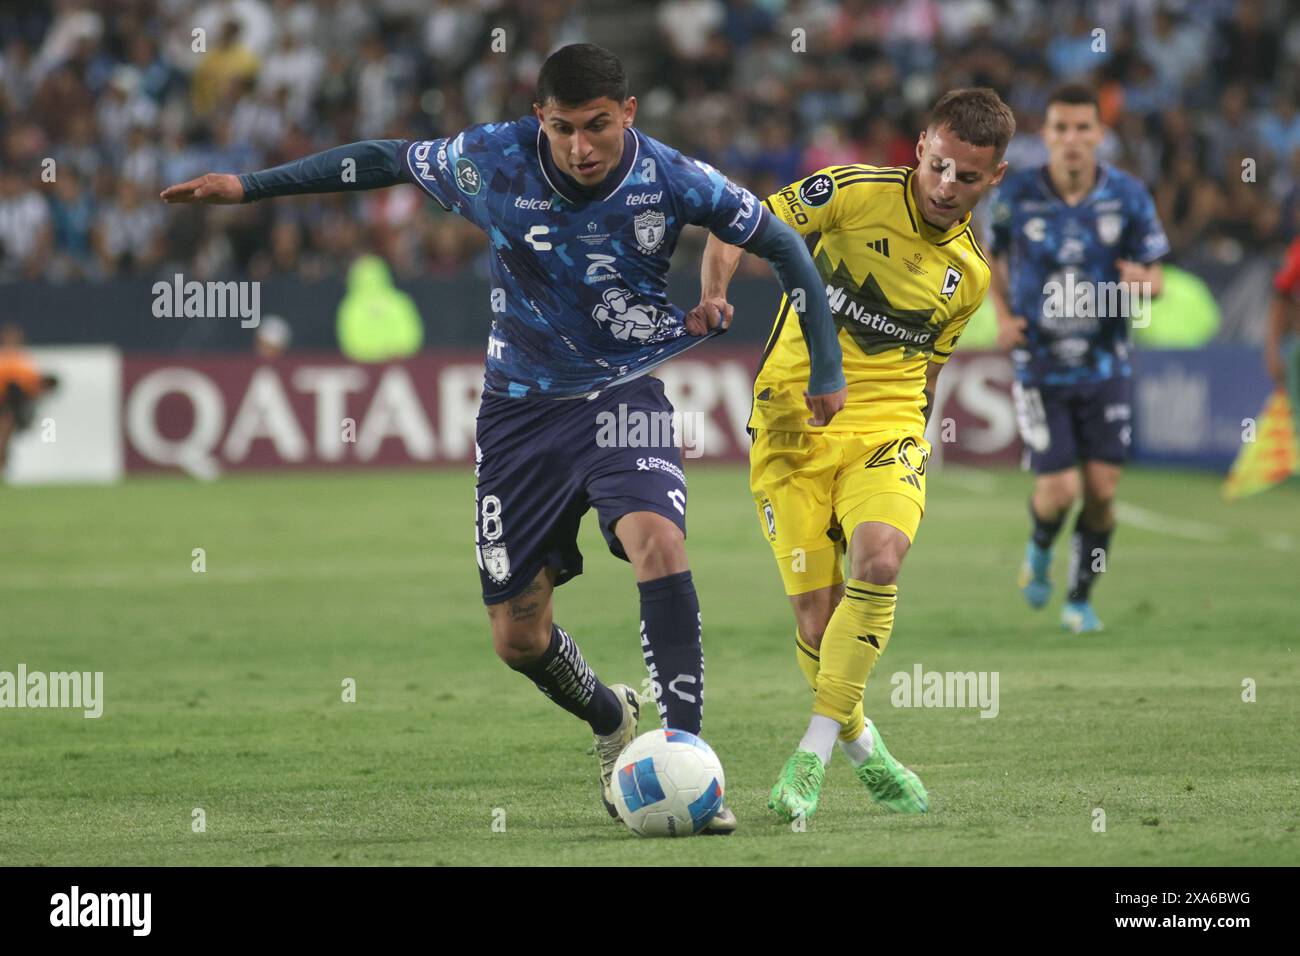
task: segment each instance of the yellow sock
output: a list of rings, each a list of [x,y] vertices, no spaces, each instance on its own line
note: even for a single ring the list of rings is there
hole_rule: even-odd
[[[812,690],[816,692],[820,658],[818,651],[812,647],[802,636],[798,629],[796,629],[796,659],[800,669]]]
[[[812,648],[796,629],[796,658],[800,668],[811,688],[816,692],[820,661],[819,652]],[[852,711],[848,721],[843,724],[839,737],[842,741],[851,742],[856,741],[865,729],[864,713],[861,698],[859,698]]]
[[[813,712],[837,721],[845,731],[856,717],[860,734],[863,694],[869,674],[886,647],[892,631],[897,593],[897,585],[882,585],[850,579],[846,583],[845,594],[832,616],[821,642],[819,668]]]

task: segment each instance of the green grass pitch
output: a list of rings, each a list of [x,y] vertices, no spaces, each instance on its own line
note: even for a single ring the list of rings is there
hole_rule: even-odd
[[[599,807],[588,733],[492,655],[472,551],[473,475],[464,471],[237,477],[206,485],[173,478],[137,479],[115,488],[0,489],[0,669],[104,671],[104,715],[96,721],[71,710],[0,710],[0,865],[508,864],[1077,864],[1294,864],[1300,856],[1296,808],[1300,730],[1300,486],[1226,505],[1211,476],[1132,470],[1121,488],[1128,511],[1095,597],[1108,628],[1101,636],[1069,637],[1057,628],[1061,592],[1045,612],[1029,612],[1014,585],[1025,533],[1028,477],[1010,472],[937,471],[931,478],[929,511],[902,574],[895,636],[867,688],[867,707],[896,755],[917,770],[931,792],[929,815],[900,819],[871,804],[841,757],[831,764],[819,814],[803,833],[779,824],[764,804],[775,774],[805,728],[811,698],[795,665],[790,614],[739,467],[694,467],[690,473],[690,554],[703,609],[708,684],[704,734],[720,755],[741,829],[731,839],[637,840]],[[557,591],[557,615],[606,682],[643,680],[632,570],[607,554],[590,515],[583,538],[588,573]],[[999,672],[999,712],[891,707],[890,675],[920,663],[926,670]],[[1065,579],[1065,535],[1057,547],[1054,581]],[[193,548],[205,549],[206,573],[191,571]],[[356,702],[342,701],[344,679],[356,680]],[[1243,680],[1255,682],[1256,702],[1243,702]],[[206,830],[194,833],[194,810],[205,814]]]

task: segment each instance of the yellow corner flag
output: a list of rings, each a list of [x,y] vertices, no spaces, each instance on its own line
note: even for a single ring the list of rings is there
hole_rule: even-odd
[[[1279,388],[1268,399],[1257,420],[1255,440],[1245,443],[1231,468],[1223,488],[1223,496],[1229,500],[1260,492],[1300,472],[1300,445],[1287,393]]]

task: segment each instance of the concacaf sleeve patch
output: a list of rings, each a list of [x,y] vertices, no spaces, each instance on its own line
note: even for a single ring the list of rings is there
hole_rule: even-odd
[[[819,207],[827,203],[832,197],[835,186],[830,176],[826,174],[817,174],[806,179],[800,186],[799,195],[801,202],[807,207]]]

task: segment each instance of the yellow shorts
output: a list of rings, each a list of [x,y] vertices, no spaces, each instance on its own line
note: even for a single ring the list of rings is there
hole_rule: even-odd
[[[842,582],[842,560],[846,545],[857,525],[871,520],[890,524],[914,541],[925,506],[925,471],[931,445],[922,437],[776,431],[757,429],[752,447],[750,482],[760,524],[771,545],[788,595],[796,595]]]

